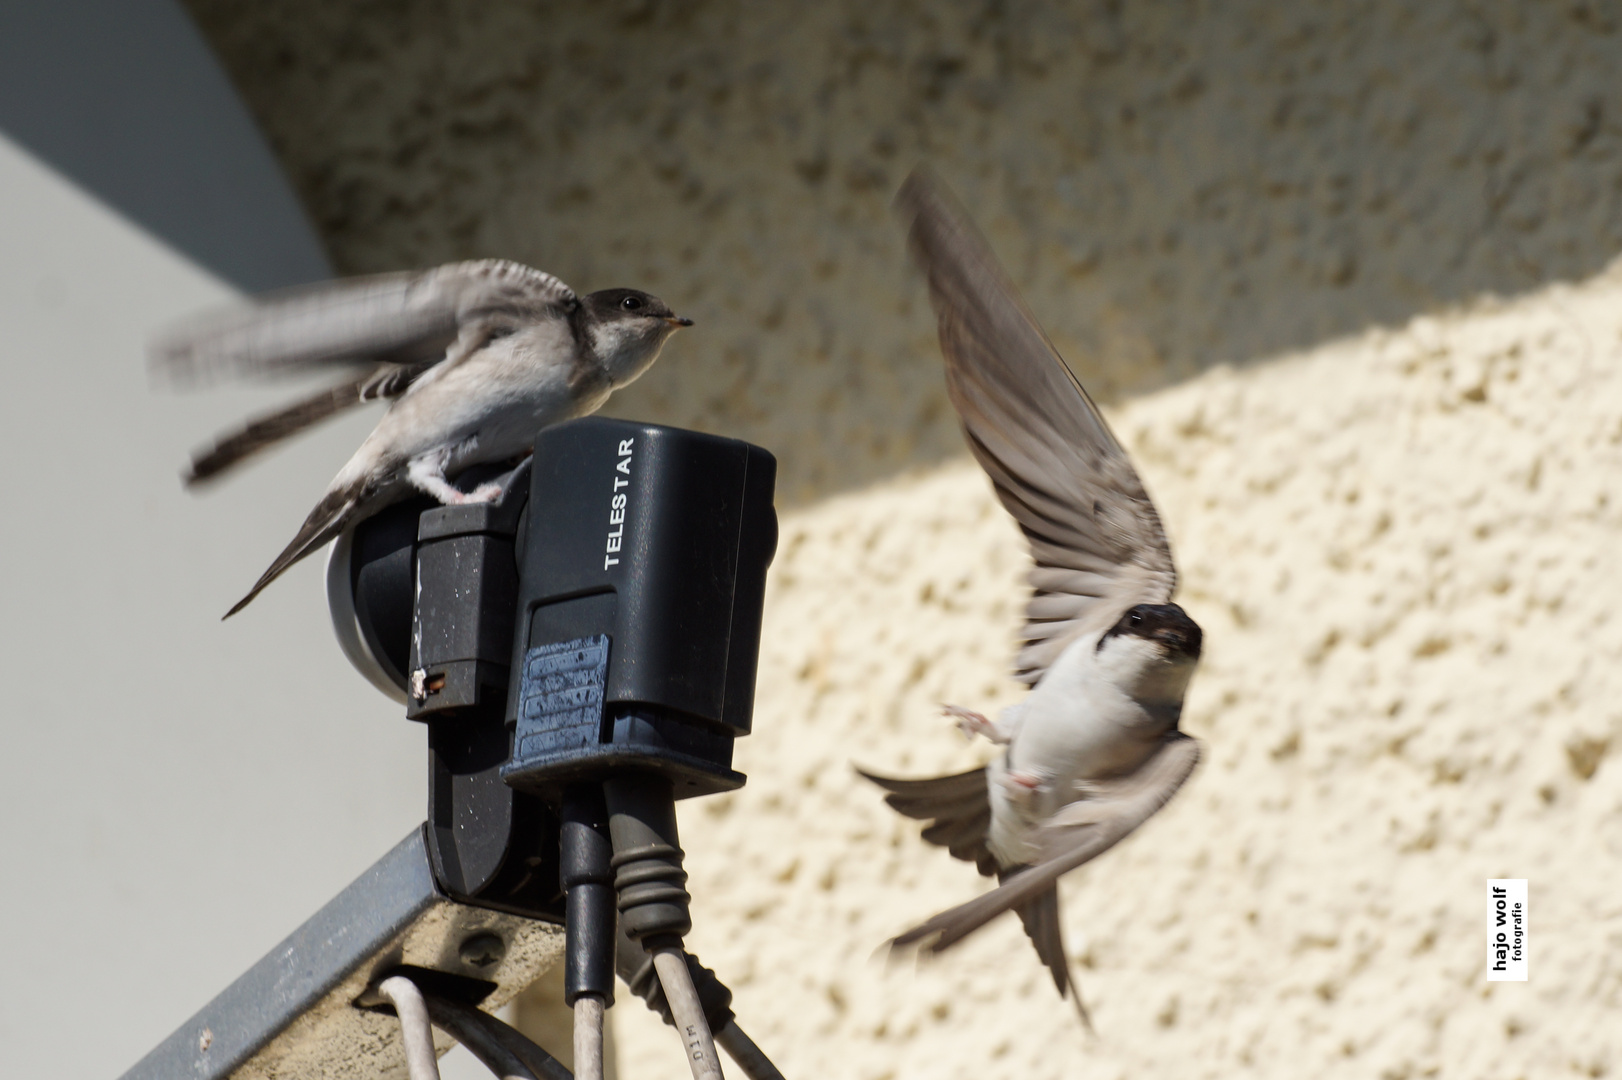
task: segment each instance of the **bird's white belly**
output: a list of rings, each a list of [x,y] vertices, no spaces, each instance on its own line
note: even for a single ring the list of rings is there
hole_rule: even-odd
[[[453,472],[468,465],[489,461],[499,461],[527,453],[533,444],[537,433],[542,427],[562,421],[580,413],[572,400],[534,396],[510,402],[500,409],[487,414],[457,443],[448,467]]]
[[[568,384],[568,372],[560,367],[542,368],[514,364],[497,367],[470,363],[395,403],[378,431],[391,427],[392,443],[409,458],[446,449],[452,450],[448,468],[453,471],[472,464],[514,457],[526,452],[540,428],[589,411],[600,401],[576,398]]]
[[[1040,821],[1030,801],[1016,800],[1010,793],[1006,755],[987,766],[987,792],[991,815],[986,837],[987,846],[1003,868],[1037,862],[1039,853],[1035,844],[1036,832]]]
[[[1036,841],[1040,824],[1077,798],[1085,797],[1087,782],[1120,775],[1138,767],[1154,752],[1167,730],[1176,724],[1177,708],[1139,702],[1094,664],[1093,641],[1081,641],[1066,651],[1021,706],[1018,725],[1006,754],[988,768],[988,795],[992,812],[987,844],[1004,866],[1028,863],[1039,857]]]
[[[1010,767],[1017,771],[1059,781],[1096,779],[1132,769],[1146,756],[1146,735],[1157,734],[1162,726],[1151,719],[1145,709],[1129,698],[1100,695],[1104,700],[1067,702],[1062,713],[1056,709],[1049,715],[1027,715],[1019,736],[1008,753]]]
[[[1020,725],[1008,753],[1011,769],[1057,779],[1093,779],[1134,768],[1145,756],[1145,743],[1161,735],[1168,724],[1164,710],[1151,708],[1097,673],[1085,662],[1088,653],[1084,651],[1070,664],[1068,653],[1035,688],[1022,707]]]

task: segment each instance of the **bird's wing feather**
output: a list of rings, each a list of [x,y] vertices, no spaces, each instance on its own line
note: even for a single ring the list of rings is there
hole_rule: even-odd
[[[183,479],[188,487],[217,477],[266,449],[322,421],[367,401],[393,398],[404,392],[418,376],[431,367],[430,363],[413,365],[382,364],[353,378],[322,389],[291,404],[252,418],[217,436],[206,446],[195,452]]]
[[[386,363],[409,369],[437,362],[469,321],[492,317],[523,318],[549,308],[567,312],[580,302],[573,291],[556,277],[506,260],[481,260],[446,265],[423,272],[386,274],[301,287],[260,298],[172,328],[151,345],[153,372],[184,384],[207,383],[223,377],[265,377],[294,374],[323,366]]]
[[[349,383],[328,390],[325,402],[320,394],[281,413],[266,417],[229,437],[194,461],[188,484],[200,478],[200,469],[208,468],[213,476],[251,455],[338,410],[365,401],[380,398],[394,399],[421,387],[483,348],[504,318],[499,312],[483,311],[465,320],[460,332],[440,361],[413,365],[382,364]],[[350,469],[346,467],[288,545],[243,598],[226,613],[226,619],[241,610],[282,573],[347,528],[388,503],[379,499],[378,492],[391,484],[406,461],[387,454],[357,479],[344,480]]]
[[[952,857],[975,863],[981,873],[988,876],[996,872],[998,863],[985,844],[990,821],[986,771],[981,768],[962,773],[934,778],[909,780],[880,776],[858,769],[860,775],[888,791],[885,802],[904,816],[932,822],[922,833],[924,841],[947,848]]]
[[[1065,807],[1041,826],[1037,841],[1041,854],[1037,862],[1008,876],[998,888],[938,915],[894,939],[893,946],[921,945],[933,952],[943,951],[1003,912],[1030,904],[1065,874],[1107,851],[1165,805],[1195,768],[1201,754],[1196,740],[1174,732],[1147,762],[1128,775],[1096,783],[1094,793]]]
[[[1035,564],[1030,579],[1033,589],[1016,664],[1018,677],[1033,685],[1072,639],[1109,628],[1132,605],[1169,602],[1176,585],[1175,567],[1159,517],[1126,454],[1094,404],[1019,297],[990,248],[944,185],[922,170],[909,177],[897,197],[897,208],[909,222],[912,251],[926,273],[937,320],[949,395],[960,417],[970,449],[992,480],[999,499],[1026,535]]]
[[[455,296],[461,280],[462,309],[454,312],[448,340],[432,333],[416,338],[403,348],[382,347],[371,354],[373,362],[351,377],[223,433],[194,454],[184,480],[188,486],[217,477],[264,450],[342,411],[371,400],[392,400],[452,368],[526,316],[525,306],[572,303],[573,294],[556,279],[518,264],[489,262],[447,266],[422,277],[433,279],[421,288],[423,295]],[[296,333],[326,331],[347,333],[357,328],[349,317],[387,292],[388,281],[380,278],[327,287],[325,306],[273,300],[255,312],[261,323],[241,324],[224,336],[195,338],[190,349],[159,354],[164,363],[173,360],[192,375],[207,371],[234,370],[249,374],[275,373],[323,362],[338,365],[359,361],[365,349],[389,344],[377,336],[365,341],[352,334],[341,347],[335,336],[325,341],[323,354],[289,352],[291,340],[278,320],[285,316]],[[259,350],[274,338],[283,351],[274,356]],[[410,316],[402,316],[396,329],[412,325]],[[381,318],[385,305],[376,308],[368,318]]]

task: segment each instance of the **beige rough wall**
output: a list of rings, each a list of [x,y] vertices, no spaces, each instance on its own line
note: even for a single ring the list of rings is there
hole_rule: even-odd
[[[586,289],[632,283],[655,291],[700,323],[617,408],[623,412],[751,437],[781,454],[785,494],[796,501],[956,454],[960,445],[940,385],[920,289],[910,279],[886,204],[906,169],[927,158],[963,191],[1083,379],[1106,399],[1172,382],[1217,361],[1247,361],[1491,291],[1506,294],[1598,270],[1622,247],[1622,81],[1615,78],[1619,23],[1614,2],[1418,3],[1409,2],[1046,3],[938,0],[764,4],[730,0],[622,0],[600,3],[279,0],[250,4],[187,0],[279,149],[341,268],[356,273],[490,254],[531,261]]]
[[[886,938],[986,887],[971,868],[926,845],[850,766],[926,776],[986,759],[937,712],[942,701],[986,709],[1018,699],[1006,672],[1021,604],[1024,545],[969,461],[786,515],[768,601],[755,732],[736,755],[752,782],[738,793],[682,806],[695,897],[694,949],[733,979],[741,1020],[792,1077],[949,1078],[1599,1077],[1622,1069],[1622,768],[1622,496],[1622,266],[1588,284],[1364,335],[1279,362],[1215,371],[1111,412],[1167,524],[1184,579],[1179,598],[1207,633],[1182,727],[1203,742],[1206,758],[1185,789],[1131,839],[1061,884],[1067,942],[1101,1037],[1089,1043],[1010,916],[922,969],[872,959]],[[1531,982],[1486,983],[1487,877],[1530,879]],[[682,1080],[674,1035],[634,1010],[618,1010],[622,1077]]]

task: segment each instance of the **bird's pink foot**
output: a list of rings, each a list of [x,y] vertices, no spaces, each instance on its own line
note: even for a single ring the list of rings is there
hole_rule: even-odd
[[[469,492],[463,492],[446,483],[443,487],[430,492],[440,500],[443,505],[463,505],[487,503],[495,501],[505,491],[501,484],[491,482],[482,485]]]
[[[1009,740],[998,725],[980,713],[956,705],[944,704],[943,714],[956,718],[957,726],[964,736],[971,739],[977,735],[982,736],[997,744],[1006,744]]]
[[[1003,773],[1002,780],[1005,791],[1014,802],[1021,803],[1029,801],[1042,785],[1042,778],[1035,774],[1012,771]]]

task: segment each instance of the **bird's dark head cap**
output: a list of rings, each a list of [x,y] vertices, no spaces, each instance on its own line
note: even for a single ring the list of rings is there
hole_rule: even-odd
[[[1203,635],[1200,627],[1176,604],[1141,604],[1128,609],[1111,629],[1100,639],[1099,646],[1112,637],[1120,635],[1136,636],[1164,644],[1172,652],[1197,660],[1201,653]]]
[[[590,293],[584,299],[587,307],[593,317],[601,321],[607,321],[651,318],[662,320],[673,328],[692,326],[692,319],[679,317],[660,299],[644,291],[625,288],[613,288]]]

